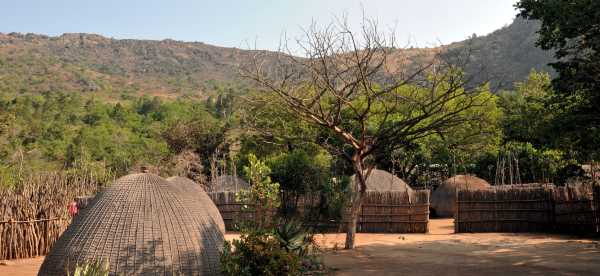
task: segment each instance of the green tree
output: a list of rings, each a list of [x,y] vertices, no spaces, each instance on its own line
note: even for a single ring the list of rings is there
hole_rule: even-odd
[[[597,146],[600,142],[600,79],[600,7],[600,1],[585,0],[558,1],[554,0],[522,0],[515,5],[521,17],[532,20],[541,20],[541,25],[537,45],[546,50],[554,50],[557,61],[551,64],[559,75],[551,82],[556,92],[553,96],[550,108],[559,110],[555,120],[555,125],[559,126],[561,139],[561,146],[579,152],[581,158],[589,160],[597,160],[600,150]]]
[[[373,21],[366,20],[359,36],[342,22],[323,28],[313,26],[306,31],[306,39],[298,40],[299,48],[306,51],[303,59],[296,58],[291,53],[283,54],[276,60],[276,64],[266,71],[263,56],[259,56],[241,69],[245,76],[257,82],[278,99],[277,103],[287,113],[324,132],[323,137],[336,137],[334,143],[319,143],[335,155],[342,156],[351,166],[357,180],[351,202],[350,218],[348,223],[345,247],[349,249],[353,248],[359,212],[366,192],[366,181],[375,165],[372,161],[374,154],[389,145],[404,145],[445,129],[481,119],[463,111],[486,104],[486,97],[477,97],[487,89],[478,85],[466,86],[467,81],[460,69],[437,58],[422,66],[399,66],[389,67],[394,42],[378,31],[377,24]]]
[[[502,91],[498,101],[503,114],[500,124],[501,124],[504,136],[503,138],[504,142],[527,142],[531,143],[537,147],[549,146],[553,134],[551,130],[555,112],[547,107],[546,103],[553,94],[552,88],[550,86],[550,74],[532,71],[526,81],[515,83],[515,91]]]
[[[274,181],[280,183],[282,189],[288,191],[295,191],[301,193],[317,190],[327,179],[329,170],[329,163],[330,159],[328,154],[320,152],[315,153],[311,156],[305,151],[301,149],[297,149],[290,152],[284,152],[269,160],[269,164],[271,168],[271,175]]]

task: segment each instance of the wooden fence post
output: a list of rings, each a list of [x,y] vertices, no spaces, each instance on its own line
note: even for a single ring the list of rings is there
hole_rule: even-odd
[[[593,205],[592,210],[595,224],[595,228],[596,234],[600,232],[600,203],[600,187],[597,183],[593,183],[592,189],[593,187],[592,199]]]
[[[460,227],[459,228],[460,220],[460,215],[459,217],[460,211],[460,207],[461,201],[459,197],[458,189],[456,189],[455,192],[455,206],[454,221],[455,233],[459,233]]]
[[[550,226],[549,228],[553,231],[558,231],[556,223],[556,211],[555,207],[556,203],[554,199],[555,194],[553,189],[548,189],[547,192],[550,207],[549,212],[550,210]]]

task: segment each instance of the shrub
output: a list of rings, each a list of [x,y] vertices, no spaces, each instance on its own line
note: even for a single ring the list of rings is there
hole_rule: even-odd
[[[291,220],[280,224],[275,230],[275,236],[280,243],[280,246],[286,250],[286,251],[295,253],[302,257],[307,256],[310,251],[309,251],[312,244],[312,237],[304,228],[301,221],[295,220]]]
[[[67,275],[72,276],[109,276],[109,263],[106,261],[94,261],[92,262],[88,262],[76,265],[73,274],[67,273]]]
[[[224,247],[221,257],[223,275],[300,275],[301,257],[292,251],[288,251],[280,245],[280,241],[273,235],[265,232],[256,231],[242,234],[239,240],[233,240],[232,242],[226,241]]]
[[[281,190],[294,191],[302,194],[309,191],[318,190],[320,185],[327,181],[330,161],[324,154],[316,153],[311,155],[303,150],[298,149],[291,152],[283,153],[269,160],[269,165],[272,169],[271,175],[273,180],[281,184]]]
[[[239,202],[244,203],[245,208],[253,208],[256,222],[260,228],[266,225],[270,222],[269,212],[280,205],[279,190],[279,183],[272,182],[269,176],[271,170],[264,162],[259,160],[254,154],[248,155],[249,165],[244,167],[244,171],[246,178],[252,186],[248,189],[244,189],[236,194],[236,200]]]
[[[323,270],[323,267],[318,260],[316,252],[316,247],[313,242],[312,236],[304,229],[301,222],[293,220],[285,222],[281,221],[279,225],[273,229],[251,228],[246,228],[242,230],[240,238],[230,242],[226,240],[221,258],[222,270],[224,275],[296,275],[317,274]]]

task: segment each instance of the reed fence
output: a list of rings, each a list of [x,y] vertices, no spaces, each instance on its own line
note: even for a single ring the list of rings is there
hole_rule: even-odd
[[[358,219],[357,231],[367,233],[428,233],[429,209],[429,190],[423,190],[409,193],[401,192],[367,192]],[[319,194],[309,194],[294,196],[284,192],[282,196],[282,205],[295,208],[295,215],[300,216],[307,225],[324,232],[345,231],[350,206],[346,206],[340,219],[332,219],[323,215],[319,210],[325,208],[325,198]],[[216,192],[208,194],[215,203],[223,218],[228,231],[235,231],[237,226],[243,222],[254,218],[253,212],[242,209],[243,204],[235,201],[235,194],[231,192]]]
[[[595,233],[598,226],[596,216],[596,210],[594,204],[593,186],[589,185],[573,185],[575,186],[558,187],[554,188],[553,196],[554,204],[554,223],[557,231],[568,233]]]
[[[98,177],[92,174],[71,174],[60,172],[54,173],[41,173],[24,177],[13,187],[8,187],[0,183],[0,260],[7,259],[28,258],[47,254],[53,244],[71,222],[67,212],[67,204],[79,195],[87,195],[95,193],[99,185],[100,181]]]
[[[236,192],[231,192],[226,191],[224,192],[212,192],[208,193],[210,197],[213,201],[217,207],[224,221],[225,226],[226,230],[231,231],[236,230],[239,226],[241,222],[246,221],[253,220],[254,216],[253,212],[248,208],[244,208],[245,204],[241,203],[236,200]]]
[[[459,233],[464,232],[557,232],[577,234],[590,233],[597,233],[599,228],[598,210],[600,198],[600,187],[589,184],[578,184],[561,187],[545,184],[537,185],[514,185],[498,186],[482,190],[459,190],[456,195],[457,199],[455,218],[455,232]]]

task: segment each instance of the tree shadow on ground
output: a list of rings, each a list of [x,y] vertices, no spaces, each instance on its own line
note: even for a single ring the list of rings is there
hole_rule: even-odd
[[[354,250],[334,252],[330,251],[325,253],[326,265],[331,266],[337,270],[336,275],[365,275],[365,273],[376,273],[379,275],[512,275],[596,275],[600,269],[600,246],[598,242],[592,241],[562,240],[554,242],[526,243],[508,242],[500,240],[496,243],[472,243],[454,239],[444,239],[444,240],[391,244],[375,243],[361,246]]]

